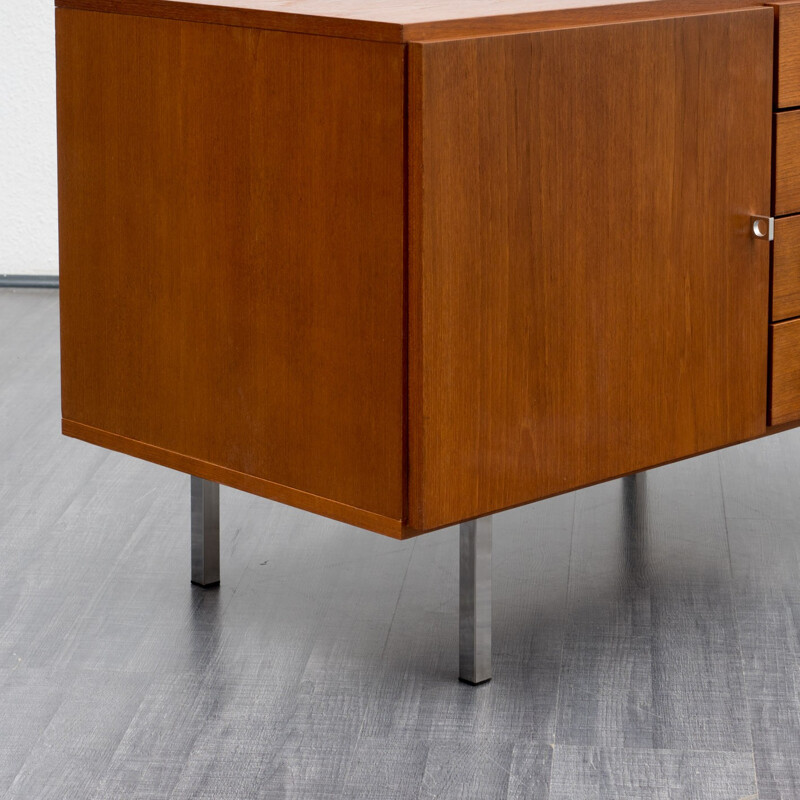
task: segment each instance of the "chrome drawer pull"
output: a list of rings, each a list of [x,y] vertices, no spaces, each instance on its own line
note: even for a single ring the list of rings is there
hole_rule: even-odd
[[[760,239],[765,239],[769,241],[774,241],[774,235],[775,221],[774,217],[752,216],[751,220],[753,237]]]

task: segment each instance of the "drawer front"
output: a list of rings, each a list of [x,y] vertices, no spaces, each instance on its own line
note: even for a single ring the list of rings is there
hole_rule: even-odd
[[[774,214],[779,215],[792,214],[800,211],[800,111],[789,111],[775,114],[775,165],[774,188]]]
[[[779,108],[785,108],[800,106],[800,2],[776,5],[776,12],[778,36],[777,41],[777,104]]]
[[[800,319],[771,325],[771,349],[772,359],[771,384],[770,424],[775,425],[800,420]]]
[[[773,259],[772,305],[772,321],[778,321],[800,316],[800,215],[776,219]]]

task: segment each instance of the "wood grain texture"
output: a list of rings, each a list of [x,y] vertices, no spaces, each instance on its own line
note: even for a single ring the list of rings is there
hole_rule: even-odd
[[[765,427],[769,274],[769,249],[748,235],[748,216],[769,206],[773,14],[767,8],[717,15],[467,41],[410,45],[409,113],[423,121],[410,127],[409,303],[412,309],[409,336],[410,526],[429,529],[761,434]]]
[[[775,238],[773,248],[772,290],[772,321],[779,321],[800,315],[800,215],[790,217],[780,218],[775,221]]]
[[[776,89],[776,100],[778,108],[800,106],[800,3],[796,2],[789,3],[779,3],[775,5],[777,30],[776,43],[777,84]]]
[[[646,745],[659,750],[689,749],[747,752],[751,745],[742,676],[736,662],[738,648],[736,622],[728,587],[729,575],[725,515],[717,453],[594,487],[577,494],[570,559],[569,622],[566,632],[559,690],[557,741],[567,745],[618,748]],[[680,575],[673,569],[677,561],[684,565]]]
[[[796,111],[786,111],[775,114],[774,192],[774,215],[785,215],[800,211],[800,110]]]
[[[241,473],[263,488],[270,484],[358,509],[395,530],[403,516],[404,384],[404,59],[403,46],[59,9],[57,15],[63,418],[142,445],[138,454],[166,450],[212,466],[221,474]]]
[[[759,519],[730,520],[728,526],[742,662],[752,723],[754,757],[760,798],[793,798],[800,795],[800,754],[796,745],[800,738],[800,709],[793,704],[797,682],[797,665],[800,660],[800,599],[797,592],[797,577],[800,565],[796,536],[798,515],[796,484],[797,469],[800,464],[793,448],[786,448],[786,439],[782,436],[777,451],[785,458],[776,461],[768,474],[780,484],[779,465],[787,467],[794,517],[785,519],[769,511]],[[748,475],[755,477],[755,469],[751,465]]]
[[[800,320],[792,320],[771,325],[771,380],[770,421],[773,425],[800,419]]]
[[[638,750],[634,748],[557,748],[554,755],[549,800],[670,800],[676,793],[681,797],[693,800],[755,800],[760,797],[757,791],[758,786],[752,766],[743,754],[722,752],[709,752],[704,755],[666,750]]]
[[[513,0],[500,3],[489,0],[396,0],[389,2],[378,0],[242,0],[226,3],[219,0],[195,0],[189,3],[178,0],[56,0],[56,5],[65,8],[248,27],[389,42],[422,41],[456,37],[491,35],[524,31],[700,13],[752,6],[751,0],[647,0],[636,2],[628,0]]]

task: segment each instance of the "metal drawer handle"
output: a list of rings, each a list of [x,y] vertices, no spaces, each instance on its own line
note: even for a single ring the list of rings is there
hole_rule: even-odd
[[[751,219],[752,231],[754,238],[763,239],[770,241],[774,241],[774,233],[775,221],[774,217],[752,216]]]

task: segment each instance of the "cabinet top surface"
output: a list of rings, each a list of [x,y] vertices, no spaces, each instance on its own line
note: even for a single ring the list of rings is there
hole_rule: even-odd
[[[560,9],[629,4],[637,0],[351,0],[343,2],[339,0],[193,0],[189,3],[178,0],[163,0],[151,3],[141,0],[117,0],[113,4],[123,13],[129,12],[134,13],[143,6],[168,4],[177,7],[195,5],[245,9],[366,21],[402,24],[510,15]],[[57,5],[70,5],[70,2],[58,2]]]
[[[763,5],[752,0],[190,0],[56,0],[56,5],[65,8],[228,24],[386,41],[403,41],[491,34],[545,28],[619,21],[692,13],[700,13]]]

